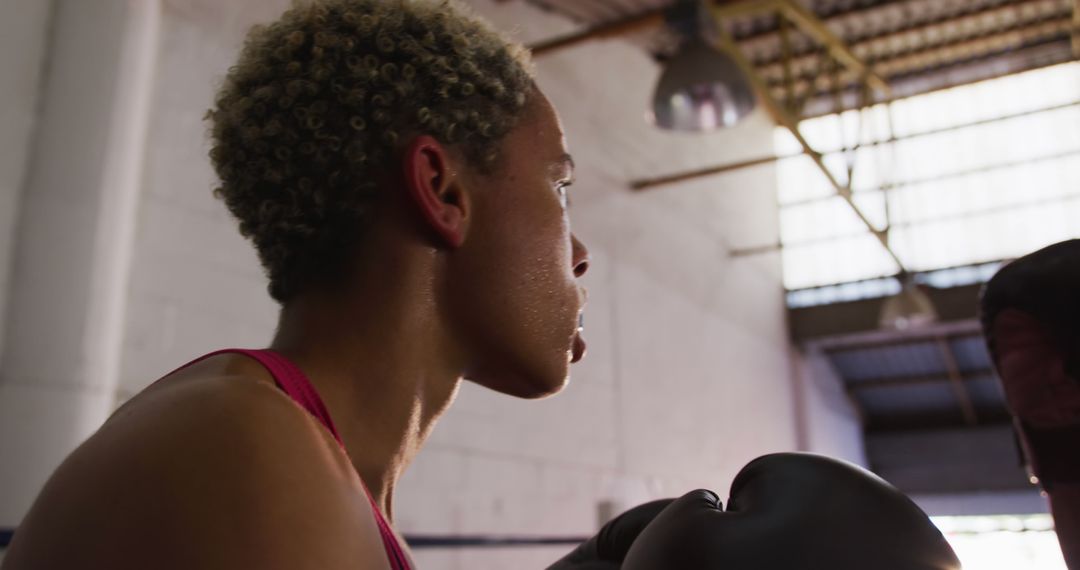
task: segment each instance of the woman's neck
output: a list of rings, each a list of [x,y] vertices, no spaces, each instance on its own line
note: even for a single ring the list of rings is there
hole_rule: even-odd
[[[460,385],[464,364],[437,317],[431,293],[407,287],[377,287],[349,297],[363,301],[348,303],[325,298],[296,301],[283,310],[272,347],[294,362],[309,378],[327,406],[357,473],[387,517],[392,518],[392,494],[397,480],[418,453],[439,417],[451,404]]]

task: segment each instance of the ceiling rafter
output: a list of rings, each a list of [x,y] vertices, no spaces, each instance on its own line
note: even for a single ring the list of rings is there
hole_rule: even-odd
[[[1044,19],[1052,15],[1072,14],[1067,0],[1007,0],[1000,4],[983,9],[947,14],[933,19],[908,21],[886,32],[861,34],[854,32],[844,37],[855,54],[861,58],[878,59],[882,55],[904,50],[904,46],[918,46],[921,42],[933,43],[938,36],[948,38],[954,29],[971,35],[973,31],[999,29],[997,23],[1012,18],[1024,21]],[[767,54],[762,58],[750,57],[758,67],[779,65],[782,59],[772,46],[763,42],[740,41],[749,51]],[[817,50],[810,44],[792,54],[796,59],[817,57]],[[764,34],[758,40],[772,39],[773,34]]]
[[[851,47],[850,51],[906,96],[957,84],[947,80],[956,66],[1000,67],[999,59],[1009,59],[1011,73],[1060,62],[1075,49],[1075,57],[1080,57],[1080,10],[1073,8],[1080,0],[862,0],[856,3],[839,0],[796,1],[796,8],[813,12],[825,27]],[[789,102],[785,92],[781,20],[772,14],[727,15],[728,33],[743,52],[769,80],[771,92],[787,107],[804,109],[801,117],[819,113],[834,88],[821,76],[819,43],[799,33],[789,40],[788,48],[793,58],[788,65],[794,79],[788,84],[796,100]],[[624,37],[663,58],[676,44],[657,40],[672,35],[663,29],[663,12],[674,0],[610,0],[590,2],[587,8],[577,0],[526,0],[533,4],[574,18],[588,26],[584,30],[534,45],[534,53],[538,57],[597,38]],[[1015,58],[1016,51],[1062,43],[1066,56]],[[841,87],[844,97],[843,110],[858,104],[849,87]],[[857,73],[842,73],[838,84],[848,86],[858,83]],[[713,0],[716,6],[732,5],[736,0]],[[816,101],[814,105],[802,106],[808,100]]]
[[[978,418],[970,395],[961,372],[952,348],[947,337],[939,335],[937,342],[946,370],[950,385],[958,402],[964,420],[970,427],[978,424]]]
[[[630,186],[635,190],[642,190],[657,186],[672,184],[697,178],[729,172],[804,156],[801,152],[787,154],[764,156],[741,161],[708,166],[694,170],[632,181]],[[892,137],[884,140],[863,143],[861,148],[869,148],[976,127],[1072,108],[1080,105],[1080,99],[1070,102],[984,119]],[[796,205],[831,199],[830,195],[821,197],[810,198],[795,202],[785,203],[785,206]],[[842,148],[833,148],[821,151],[823,155],[835,154],[847,150]]]
[[[864,379],[856,381],[849,381],[847,388],[849,392],[857,392],[885,388],[891,388],[918,385],[952,383],[955,377],[948,373],[943,374],[929,374],[894,376]],[[959,381],[966,382],[993,376],[993,371],[989,369],[979,369],[959,374]]]
[[[891,79],[953,62],[965,61],[987,55],[1011,51],[1049,39],[1063,41],[1070,37],[1072,26],[1072,14],[1063,14],[1058,18],[1021,25],[974,37],[959,38],[948,42],[927,45],[872,62],[873,69],[887,78]],[[812,89],[812,97],[827,93],[832,89],[831,80],[808,68],[805,61],[794,79],[793,90],[797,96],[804,96]],[[782,66],[771,66],[760,70],[769,80],[770,88],[780,95],[784,90]],[[842,72],[839,80],[845,87],[855,85],[859,79],[851,72]]]

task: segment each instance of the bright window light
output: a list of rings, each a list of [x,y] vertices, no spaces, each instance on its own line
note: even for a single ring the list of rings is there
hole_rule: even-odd
[[[1073,62],[894,101],[891,120],[898,141],[888,142],[889,109],[882,105],[802,121],[800,130],[814,148],[824,153],[827,166],[844,183],[849,166],[853,164],[852,186],[858,206],[878,229],[890,226],[889,243],[908,269],[920,272],[993,262],[1015,257],[1061,240],[1080,237],[1080,95],[1080,62]],[[781,160],[777,167],[785,287],[790,291],[895,275],[898,267],[806,156]],[[796,154],[800,149],[788,131],[777,128],[774,139],[777,154]]]
[[[1019,516],[1010,515],[965,517],[932,517],[933,522],[941,529],[960,560],[964,570],[1067,570],[1050,515]]]

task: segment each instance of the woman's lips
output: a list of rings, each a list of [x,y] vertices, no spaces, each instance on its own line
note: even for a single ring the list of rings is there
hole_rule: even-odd
[[[578,322],[573,339],[572,348],[572,356],[571,363],[575,363],[581,360],[584,356],[586,352],[586,343],[583,338],[582,335],[584,328],[584,312],[580,311],[578,315]]]
[[[587,346],[581,334],[581,329],[578,329],[573,338],[572,357],[571,362],[575,363],[581,360],[585,355]]]

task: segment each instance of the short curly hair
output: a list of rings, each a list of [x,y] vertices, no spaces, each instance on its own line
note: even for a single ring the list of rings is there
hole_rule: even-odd
[[[230,69],[207,117],[211,124],[211,160],[222,184],[215,191],[239,222],[240,232],[253,241],[269,279],[269,294],[283,305],[311,284],[341,278],[349,256],[371,218],[381,191],[379,182],[410,138],[425,133],[459,149],[472,166],[489,172],[498,158],[499,143],[521,118],[535,87],[527,49],[504,38],[484,23],[450,1],[398,0],[315,0],[289,8],[276,22],[251,29],[236,65]]]

